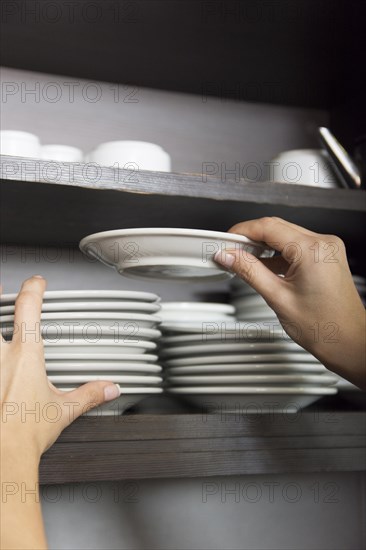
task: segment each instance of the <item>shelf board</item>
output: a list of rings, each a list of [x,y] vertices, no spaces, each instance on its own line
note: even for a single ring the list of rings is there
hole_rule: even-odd
[[[75,245],[86,235],[103,230],[139,227],[178,227],[226,230],[234,223],[263,216],[279,216],[319,232],[338,234],[351,246],[356,245],[365,223],[366,193],[360,190],[336,189],[326,189],[297,185],[287,185],[276,183],[227,180],[223,183],[220,178],[212,176],[203,181],[202,174],[181,174],[144,171],[134,172],[103,167],[96,173],[89,165],[66,163],[59,164],[57,170],[54,163],[17,157],[2,156],[0,185],[1,207],[1,241],[10,244],[63,245]]]
[[[256,415],[162,414],[158,415],[136,414],[112,417],[81,417],[63,432],[57,442],[42,457],[40,468],[40,483],[60,483],[153,478],[221,476],[230,475],[336,471],[362,471],[366,469],[366,412],[321,412],[314,410],[295,415]]]

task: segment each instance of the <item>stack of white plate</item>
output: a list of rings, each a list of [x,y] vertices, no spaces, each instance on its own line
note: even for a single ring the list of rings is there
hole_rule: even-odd
[[[83,290],[81,291],[51,291],[45,293],[41,318],[42,337],[44,341],[46,366],[50,381],[61,389],[68,390],[86,382],[102,379],[109,380],[122,386],[123,396],[88,413],[97,414],[101,411],[105,414],[120,412],[141,400],[145,395],[162,393],[161,367],[157,363],[157,341],[162,334],[157,328],[162,321],[158,315],[161,307],[158,296],[152,293],[129,291],[103,291]],[[0,326],[5,337],[10,337],[14,329],[20,331],[20,327],[14,327],[14,305],[16,294],[0,296],[1,316]]]
[[[249,323],[214,321],[175,323],[169,326],[165,323],[165,335],[161,340],[160,354],[164,364],[167,392],[183,397],[190,402],[210,411],[224,413],[249,413],[296,412],[324,396],[337,393],[336,387],[337,377],[333,375],[311,355],[285,335],[282,329],[273,329],[269,326]]]
[[[236,312],[236,318],[240,320],[256,322],[275,321],[277,317],[274,311],[270,308],[266,302],[253,288],[237,277],[231,281],[231,304],[234,305]],[[366,304],[366,278],[358,275],[353,275],[353,279],[356,287],[364,304]]]
[[[209,302],[163,302],[161,305],[161,310],[159,314],[162,320],[161,327],[163,331],[174,332],[175,326],[179,327],[187,323],[216,322],[225,322],[234,320],[235,307],[229,304]]]

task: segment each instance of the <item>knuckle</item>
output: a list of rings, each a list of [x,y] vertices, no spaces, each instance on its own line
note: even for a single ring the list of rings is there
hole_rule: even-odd
[[[344,242],[339,236],[335,235],[329,235],[329,236],[328,240],[327,238],[328,244],[331,243],[337,246],[339,250],[345,250],[345,246]]]
[[[97,385],[90,386],[90,388],[87,384],[85,392],[85,400],[86,404],[90,404],[91,405],[97,403],[99,403],[103,401],[103,389]]]
[[[259,219],[260,223],[264,225],[272,225],[275,220],[276,222],[276,219],[272,217],[268,216],[266,216]]]

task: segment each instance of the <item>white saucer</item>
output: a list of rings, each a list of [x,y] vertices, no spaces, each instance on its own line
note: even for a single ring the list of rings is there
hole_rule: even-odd
[[[108,353],[103,354],[103,353],[97,355],[97,360],[94,353],[81,353],[83,354],[69,352],[65,346],[62,353],[55,352],[50,354],[48,352],[49,347],[45,347],[45,358],[47,369],[49,365],[57,365],[63,362],[77,362],[81,364],[85,364],[85,368],[94,361],[103,362],[103,364],[113,367],[113,365],[119,365],[126,362],[131,363],[146,363],[144,362],[154,363],[158,361],[158,356],[153,354],[141,353],[135,353],[131,354],[123,353],[116,353],[112,354]]]
[[[76,339],[72,341],[65,341],[61,340],[57,342],[50,342],[46,341],[44,344],[45,351],[48,357],[55,354],[64,353],[76,354],[78,353],[83,355],[86,353],[95,355],[93,357],[102,355],[104,356],[116,354],[141,354],[147,351],[155,350],[157,347],[156,343],[148,341],[141,340],[137,342],[126,339],[123,341],[114,342],[109,339],[100,339],[96,342],[88,342],[84,340]]]
[[[173,311],[174,313],[179,312],[189,312],[187,313],[199,312],[220,313],[226,315],[232,315],[235,313],[235,309],[233,305],[221,303],[205,302],[161,302],[161,309],[162,313],[169,312]]]
[[[69,375],[71,374],[59,375],[52,375],[48,376],[49,380],[54,384],[83,384],[92,381],[102,380],[105,381],[110,381],[116,384],[139,385],[157,385],[162,383],[162,378],[159,376],[139,375],[141,376],[113,374],[108,376],[102,373],[100,375],[92,374],[85,375],[79,374]]]
[[[232,322],[234,316],[217,313],[204,311],[202,312],[195,311],[191,312],[185,311],[180,312],[168,311],[160,311],[159,314],[162,320],[163,324],[172,323],[183,323],[195,321],[200,323],[203,322]]]
[[[223,354],[227,355],[231,353],[257,353],[287,352],[291,351],[307,353],[303,348],[294,342],[282,342],[277,342],[256,343],[248,342],[242,343],[222,342],[213,344],[205,342],[199,344],[188,346],[179,346],[167,348],[163,348],[161,351],[161,355],[165,357],[173,357],[196,356],[202,354]],[[199,361],[195,360],[197,364]]]
[[[318,365],[322,364],[314,357],[311,354],[302,352],[298,353],[286,352],[288,353],[280,353],[238,354],[214,355],[205,356],[203,355],[196,355],[192,357],[183,357],[165,360],[164,364],[170,367],[197,365],[231,364],[236,364],[240,365],[260,363],[262,364],[273,363],[293,363],[297,362],[302,363],[308,363]]]
[[[142,328],[131,323],[125,323],[121,325],[115,323],[111,324],[88,323],[77,325],[64,323],[60,324],[43,322],[41,324],[41,334],[44,342],[51,342],[61,341],[66,339],[71,340],[74,338],[83,339],[90,341],[101,338],[109,339],[113,341],[124,341],[127,339],[137,342],[141,340],[157,340],[161,337],[161,332],[155,329]],[[13,326],[8,325],[0,330],[3,335],[11,336],[13,333]]]
[[[176,367],[165,367],[166,375],[187,375],[226,374],[260,374],[264,373],[269,374],[277,373],[284,374],[302,373],[315,374],[330,373],[323,365],[308,363],[280,363],[236,364],[225,363],[225,364],[196,365]]]
[[[158,374],[162,372],[162,367],[159,365],[148,363],[140,363],[116,361],[92,361],[55,361],[51,362],[46,362],[46,369],[48,373],[52,373],[56,375],[61,375],[64,373],[74,373],[97,372],[101,374],[106,373],[114,374],[114,372],[125,373],[141,373]]]
[[[118,313],[100,312],[53,312],[49,313],[41,313],[41,321],[43,321],[43,325],[50,324],[52,324],[51,321],[55,324],[60,325],[64,322],[77,321],[77,322],[87,324],[92,322],[105,324],[109,322],[122,329],[123,326],[134,323],[140,327],[149,328],[153,328],[161,323],[161,318],[152,314],[143,314],[122,312]],[[14,315],[8,315],[1,317],[0,324],[3,325],[14,323]]]
[[[159,340],[161,332],[155,329],[147,329],[136,327],[126,324],[119,326],[115,324],[81,324],[80,326],[70,325],[66,323],[61,325],[50,324],[46,323],[41,323],[41,335],[44,343],[49,343],[59,342],[76,339],[82,339],[93,342],[101,338],[108,339],[113,342],[121,341],[123,342],[127,340],[136,342],[148,340]],[[0,328],[0,333],[7,339],[13,335],[13,325],[7,325]]]
[[[168,376],[167,380],[169,384],[182,386],[199,385],[203,386],[208,385],[229,385],[240,384],[241,386],[252,385],[264,386],[281,385],[285,386],[296,385],[329,386],[337,383],[337,377],[324,374],[317,375],[301,374],[280,374],[270,375],[266,374],[250,375],[245,374],[241,375],[194,375]]]
[[[305,386],[254,386],[250,387],[230,386],[197,386],[177,388],[169,388],[169,392],[183,395],[191,394],[204,395],[238,395],[249,394],[253,395],[260,394],[266,394],[271,395],[275,394],[292,395],[310,394],[317,395],[329,395],[336,394],[338,390],[336,387],[325,387],[321,386],[317,387]]]
[[[107,402],[100,406],[94,408],[85,413],[84,416],[113,416],[111,415],[120,416],[125,410],[130,408],[150,395],[158,395],[162,393],[163,389],[159,387],[124,387],[120,396],[120,397],[112,401]],[[58,389],[65,391],[71,391],[76,388],[68,387],[64,387],[60,385]]]
[[[95,312],[105,312],[112,311],[116,312],[143,313],[143,314],[156,313],[160,311],[160,303],[134,302],[132,301],[128,302],[99,301],[88,301],[84,302],[73,300],[74,301],[56,302],[47,302],[42,304],[42,312]],[[13,315],[14,313],[15,305],[8,305],[6,306],[0,306],[0,313],[3,315]]]
[[[235,319],[231,319],[223,321],[218,321],[212,320],[208,321],[164,322],[158,327],[166,333],[188,334],[192,333],[199,334],[217,334],[221,335],[230,334],[240,335],[244,339],[284,339],[289,338],[277,318],[276,320],[265,324],[261,322],[246,322]]]
[[[81,301],[90,301],[94,302],[105,301],[132,301],[153,302],[160,301],[160,297],[155,294],[147,292],[131,291],[99,290],[62,290],[58,291],[46,291],[44,294],[43,302],[62,302],[74,300]],[[0,304],[13,304],[18,294],[14,293],[12,294],[4,294],[0,296]]]
[[[323,395],[333,395],[337,393],[337,388],[327,388],[323,387],[317,388],[298,388],[294,393],[294,388],[271,387],[269,391],[268,388],[256,388],[256,391],[248,392],[248,388],[242,389],[235,387],[229,388],[225,388],[225,394],[219,387],[214,394],[211,387],[206,388],[194,387],[192,388],[170,388],[166,389],[167,392],[175,395],[179,395],[186,401],[199,407],[204,411],[223,415],[228,414],[236,414],[238,417],[249,414],[276,414],[280,413],[287,414],[291,413],[296,414],[298,411],[320,399]]]
[[[115,268],[121,275],[146,279],[195,280],[223,280],[233,277],[232,273],[228,272],[213,260],[215,252],[236,248],[242,250],[244,255],[246,250],[255,256],[268,257],[273,255],[275,251],[270,250],[262,243],[255,242],[243,236],[230,233],[193,229],[171,228],[139,228],[109,231],[93,234],[86,237],[80,242],[80,249],[91,258],[98,258],[102,263]]]
[[[178,345],[183,346],[200,345],[206,343],[215,343],[217,344],[226,342],[235,343],[233,342],[242,343],[265,343],[262,341],[276,342],[280,343],[293,342],[284,331],[273,333],[272,336],[265,335],[265,339],[261,333],[262,338],[243,338],[243,332],[240,330],[235,330],[231,331],[226,329],[215,331],[215,327],[211,326],[214,333],[189,334],[172,336],[165,336],[161,338],[159,342],[164,348]],[[256,336],[258,334],[252,333]]]

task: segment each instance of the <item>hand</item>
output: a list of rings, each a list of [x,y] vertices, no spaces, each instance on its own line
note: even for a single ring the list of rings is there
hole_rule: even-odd
[[[215,257],[216,261],[239,276],[256,290],[276,313],[282,325],[290,337],[320,360],[326,367],[361,387],[366,388],[365,340],[366,326],[365,310],[354,284],[347,260],[344,243],[336,236],[318,234],[276,217],[243,222],[232,227],[229,232],[243,235],[254,240],[263,241],[281,254],[269,259],[258,260],[250,254],[233,249],[218,253]]]
[[[2,430],[11,434],[11,446],[28,444],[38,457],[53,444],[62,431],[76,418],[93,406],[99,405],[120,395],[119,387],[109,382],[98,381],[89,383],[69,392],[58,390],[48,380],[45,367],[44,350],[40,324],[43,294],[47,283],[40,277],[34,277],[24,282],[15,304],[14,325],[17,329],[11,342],[1,341],[1,399],[3,419]]]
[[[65,427],[81,414],[93,406],[99,405],[120,395],[119,387],[109,382],[98,381],[89,383],[69,392],[64,392],[55,388],[49,381],[46,374],[43,344],[40,324],[43,294],[46,286],[45,279],[36,275],[24,282],[15,304],[14,325],[15,329],[11,342],[6,342],[1,338],[0,346],[1,356],[1,479],[2,486],[1,539],[3,549],[46,548],[39,502],[38,492],[24,496],[23,487],[35,489],[38,485],[38,465],[42,453],[52,445]]]

